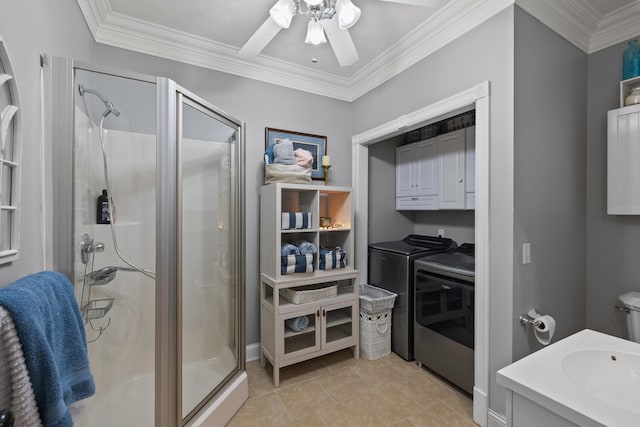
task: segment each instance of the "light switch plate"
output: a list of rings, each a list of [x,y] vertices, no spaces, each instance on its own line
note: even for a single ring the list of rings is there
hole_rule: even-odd
[[[531,252],[530,243],[524,243],[522,246],[522,264],[529,264],[531,261]]]

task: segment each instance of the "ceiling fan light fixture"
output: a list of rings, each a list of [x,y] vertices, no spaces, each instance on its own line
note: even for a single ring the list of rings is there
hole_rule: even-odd
[[[270,10],[270,16],[275,23],[282,28],[289,28],[291,21],[293,17],[296,13],[296,6],[293,0],[279,0]]]
[[[310,19],[308,26],[308,29],[305,41],[305,43],[316,45],[323,44],[321,43],[326,43],[327,40],[325,35],[324,30],[320,22],[314,19]]]
[[[340,29],[347,29],[353,26],[359,19],[361,14],[361,10],[352,3],[351,0],[337,0],[335,8],[338,19],[338,25]]]

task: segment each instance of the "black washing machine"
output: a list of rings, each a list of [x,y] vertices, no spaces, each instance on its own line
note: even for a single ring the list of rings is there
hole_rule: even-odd
[[[414,286],[413,273],[415,260],[429,254],[448,251],[458,246],[452,239],[429,236],[417,235],[412,234],[399,241],[393,241],[370,244],[368,248],[368,283],[398,294],[392,313],[391,347],[393,352],[408,360],[414,360]]]

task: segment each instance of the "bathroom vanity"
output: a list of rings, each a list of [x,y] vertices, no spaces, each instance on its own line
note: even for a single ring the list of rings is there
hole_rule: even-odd
[[[498,371],[497,382],[507,388],[507,427],[557,426],[637,426],[640,415],[640,344],[586,329],[534,353]]]

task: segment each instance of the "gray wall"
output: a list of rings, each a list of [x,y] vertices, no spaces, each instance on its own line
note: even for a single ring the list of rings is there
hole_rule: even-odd
[[[407,234],[437,235],[439,229],[444,229],[446,237],[451,238],[458,243],[475,242],[474,229],[474,211],[396,211],[395,206],[395,148],[405,142],[405,135],[400,135],[391,139],[369,146],[369,190],[368,199],[369,203],[368,216],[369,223],[368,241],[372,243],[403,239]]]
[[[20,259],[9,265],[0,266],[0,287],[26,275],[43,270],[43,262],[41,225],[41,192],[42,172],[40,162],[40,143],[41,139],[40,122],[40,54],[47,53],[75,58],[88,62],[92,60],[94,53],[94,42],[77,5],[74,0],[34,0],[26,2],[19,2],[8,0],[0,0],[0,35],[5,41],[13,66],[22,108],[21,113],[23,138],[22,142],[21,193],[21,252]]]
[[[585,275],[586,250],[585,245],[586,215],[586,113],[587,55],[527,13],[516,7],[515,22],[515,150],[514,281],[513,324],[517,322],[519,315],[537,307],[540,312],[554,316],[557,325],[555,341],[583,329],[585,325],[586,280]],[[516,360],[542,347],[529,329],[518,326],[514,331],[513,353]],[[522,265],[522,245],[525,241],[531,243],[531,264]]]
[[[490,116],[490,160],[492,169],[489,177],[491,189],[490,200],[491,222],[490,244],[491,248],[490,285],[490,299],[491,313],[487,313],[490,325],[490,407],[496,411],[505,414],[505,392],[503,388],[495,383],[495,372],[511,362],[513,251],[513,34],[513,7],[509,7],[479,26],[355,101],[353,113],[353,133],[357,134],[405,114],[436,102],[488,80],[491,85]]]
[[[607,110],[619,108],[619,83],[622,77],[622,56],[627,43],[622,43],[589,55],[588,64],[588,127],[587,184],[587,230],[586,234],[587,254],[586,280],[587,290],[587,327],[596,330],[617,336],[626,337],[625,316],[614,308],[619,294],[632,290],[640,291],[638,244],[640,240],[640,216],[606,215],[607,157]]]
[[[265,140],[265,126],[327,136],[327,149],[332,161],[330,184],[351,186],[351,150],[350,103],[310,94],[228,74],[205,69],[134,52],[97,44],[96,62],[106,66],[124,69],[150,75],[158,75],[169,78],[240,120],[246,122],[246,273],[246,335],[246,344],[259,343],[259,190],[263,182],[263,156]]]
[[[414,232],[413,214],[409,211],[396,211],[395,206],[395,148],[403,143],[405,139],[404,135],[400,135],[370,146],[369,153],[368,223],[368,239],[370,243],[399,240]]]

